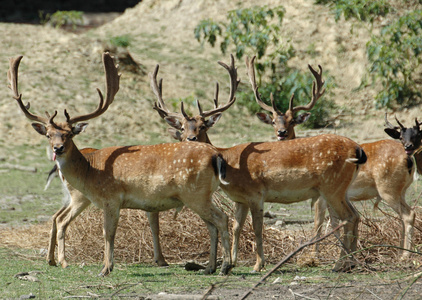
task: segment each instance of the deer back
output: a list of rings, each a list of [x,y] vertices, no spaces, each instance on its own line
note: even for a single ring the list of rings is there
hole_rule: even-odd
[[[81,168],[76,168],[79,176],[65,176],[70,185],[79,190],[101,208],[104,204],[98,199],[107,199],[106,202],[121,198],[121,208],[137,208],[149,211],[157,209],[161,210],[165,207],[176,207],[175,203],[183,196],[190,193],[194,195],[198,193],[211,194],[217,187],[219,183],[217,176],[218,172],[215,160],[219,153],[213,146],[201,143],[182,142],[180,143],[139,146],[109,147],[85,154],[86,163],[81,163]],[[75,164],[68,170],[61,170],[68,174],[75,168]],[[67,168],[66,164],[60,168]]]
[[[265,197],[266,193],[275,199],[265,201],[273,201],[280,196],[285,198],[278,201],[283,202],[300,201],[316,195],[316,191],[327,193],[336,189],[338,184],[351,183],[357,173],[357,165],[366,162],[366,155],[360,146],[348,138],[330,134],[281,142],[252,143],[243,144],[224,150],[220,150],[227,163],[227,180],[231,185],[221,187],[234,193],[261,194]]]
[[[381,140],[375,142],[360,144],[367,155],[367,163],[362,166],[356,179],[351,186],[349,195],[353,201],[364,200],[378,196],[378,190],[390,191],[390,194],[396,194],[395,191],[400,191],[404,190],[412,183],[415,166],[411,157],[407,155],[401,143],[393,140]]]

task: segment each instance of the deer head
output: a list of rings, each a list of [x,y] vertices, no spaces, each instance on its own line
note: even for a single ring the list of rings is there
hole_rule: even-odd
[[[399,121],[395,115],[395,119],[399,126],[394,126],[388,121],[387,117],[387,113],[385,113],[385,125],[387,128],[383,129],[389,136],[395,139],[399,139],[403,145],[405,150],[408,155],[412,155],[421,145],[422,133],[420,129],[420,125],[422,124],[418,122],[417,118],[415,118],[415,125],[411,128],[407,128],[402,125]]]
[[[251,85],[255,95],[255,98],[260,107],[272,114],[269,114],[261,112],[257,113],[257,117],[263,122],[273,126],[278,140],[285,140],[294,139],[295,137],[294,127],[299,124],[303,123],[309,119],[311,113],[307,112],[295,116],[298,111],[304,110],[308,111],[312,109],[317,101],[324,93],[325,89],[321,90],[324,83],[322,79],[322,69],[319,65],[319,72],[315,71],[309,64],[308,66],[316,81],[313,82],[312,91],[312,99],[307,105],[301,106],[293,106],[294,94],[292,94],[289,103],[289,109],[284,113],[277,109],[272,93],[270,96],[271,106],[268,105],[263,102],[259,93],[256,82],[254,65],[255,55],[252,59],[246,58],[246,63],[247,71]]]
[[[236,101],[235,94],[240,81],[237,77],[237,68],[235,67],[233,54],[231,57],[231,62],[230,66],[220,61],[218,63],[228,71],[230,78],[230,92],[228,100],[226,104],[219,107],[218,101],[219,89],[219,85],[217,81],[216,85],[214,99],[214,109],[207,111],[203,111],[199,102],[199,100],[197,100],[199,115],[192,117],[185,112],[183,101],[181,104],[181,113],[171,112],[166,106],[162,97],[162,78],[157,83],[157,76],[159,68],[158,64],[153,73],[150,73],[151,87],[159,102],[154,103],[154,108],[159,114],[172,128],[169,129],[169,133],[176,139],[182,141],[196,141],[210,143],[207,133],[208,129],[218,122],[223,112],[229,108]]]
[[[24,105],[22,101],[22,95],[18,90],[18,67],[23,56],[19,56],[14,58],[10,58],[8,74],[9,86],[13,93],[13,98],[17,101],[19,106],[27,118],[36,122],[31,125],[38,133],[47,137],[53,152],[53,157],[64,155],[67,150],[73,146],[72,137],[84,131],[88,124],[83,122],[87,120],[92,119],[99,116],[105,112],[113,101],[115,95],[119,89],[119,83],[120,75],[117,74],[117,68],[114,64],[113,60],[108,53],[104,53],[102,57],[106,76],[106,96],[105,100],[100,90],[97,89],[100,99],[98,107],[93,112],[71,118],[67,111],[64,109],[64,115],[67,121],[59,123],[53,120],[57,115],[57,110],[51,116],[47,111],[45,117],[33,114],[29,112],[30,104]]]

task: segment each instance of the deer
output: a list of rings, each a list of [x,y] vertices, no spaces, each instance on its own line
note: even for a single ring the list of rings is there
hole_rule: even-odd
[[[313,88],[314,95],[308,104],[299,106],[293,106],[294,96],[295,98],[294,92],[291,96],[289,103],[289,107],[287,111],[283,113],[277,108],[272,92],[270,95],[271,106],[267,105],[264,101],[261,100],[256,82],[255,75],[254,63],[256,56],[253,56],[250,60],[246,56],[246,66],[251,85],[254,92],[255,98],[259,106],[270,114],[262,112],[255,113],[259,120],[266,124],[272,125],[275,131],[276,136],[279,141],[292,139],[296,138],[295,134],[294,127],[307,121],[311,115],[311,113],[307,112],[297,115],[298,111],[309,111],[314,107],[317,101],[325,92],[325,88],[321,89],[324,84],[321,77],[322,71],[321,65],[319,67],[319,72],[313,69],[309,64],[308,67],[315,78],[317,90],[315,90],[315,82]]]
[[[388,204],[399,216],[402,223],[401,247],[411,250],[412,239],[415,217],[415,213],[406,202],[405,197],[406,191],[413,181],[413,175],[415,171],[414,164],[409,156],[416,147],[415,140],[420,142],[421,134],[416,129],[406,130],[401,124],[401,133],[396,132],[397,128],[390,124],[390,129],[386,129],[387,133],[396,138],[402,137],[403,146],[407,149],[405,153],[401,144],[391,140],[383,140],[360,145],[367,156],[367,162],[361,168],[356,178],[349,188],[347,195],[352,202],[368,200],[376,198],[375,209],[381,200]],[[312,86],[312,95],[311,100],[307,105],[293,107],[294,94],[290,99],[289,108],[284,114],[276,110],[272,94],[271,96],[272,108],[263,102],[256,83],[254,65],[255,56],[250,59],[246,57],[246,64],[249,80],[257,102],[264,109],[273,113],[273,120],[272,125],[280,142],[296,138],[294,130],[293,112],[311,109],[319,98],[324,94],[322,75],[322,69],[319,65],[319,72],[308,66],[315,79]],[[315,208],[314,230],[316,236],[320,236],[327,206],[323,199],[313,198],[312,202]],[[402,252],[402,258],[407,258],[409,251]],[[336,220],[332,218],[332,226],[336,227]],[[314,245],[314,252],[318,251],[318,245]],[[284,138],[280,139],[280,131]],[[311,258],[309,263],[315,262]],[[420,124],[416,121],[418,128]]]
[[[386,128],[384,130],[388,135],[394,139],[400,140],[401,144],[402,144],[407,155],[411,156],[412,155],[416,155],[419,159],[418,150],[421,146],[422,135],[422,131],[420,130],[420,126],[422,123],[418,122],[417,118],[415,118],[415,125],[409,128],[405,127],[395,116],[395,119],[399,126],[395,126],[391,124],[388,120],[387,113],[385,113],[385,124]],[[419,164],[418,169],[419,171]]]
[[[25,105],[18,89],[18,67],[23,56],[10,58],[8,74],[9,86],[18,105],[26,117],[30,120],[35,131],[47,138],[58,168],[70,186],[78,190],[84,198],[75,200],[79,202],[72,206],[69,212],[69,207],[56,213],[60,216],[66,211],[71,214],[63,217],[72,219],[91,203],[102,209],[104,217],[103,231],[104,235],[104,265],[99,275],[107,277],[114,268],[114,241],[121,209],[139,209],[151,212],[156,212],[186,206],[199,215],[206,225],[210,234],[210,258],[205,274],[216,272],[216,259],[218,236],[220,231],[223,250],[223,262],[219,273],[227,275],[232,267],[227,215],[215,206],[211,199],[213,193],[224,180],[225,161],[213,146],[206,144],[174,143],[150,145],[118,146],[109,147],[83,154],[73,142],[73,137],[83,132],[88,125],[85,121],[98,117],[108,109],[119,89],[120,76],[109,53],[104,53],[102,57],[106,80],[106,88],[105,99],[98,88],[99,103],[95,111],[73,117],[64,109],[65,122],[56,122],[57,110],[51,116],[47,111],[45,117],[29,112],[30,104]],[[62,241],[59,234],[59,246]]]
[[[235,219],[233,227],[232,258],[233,264],[237,265],[238,247],[241,230],[245,222],[248,211],[251,210],[256,246],[256,262],[252,270],[257,272],[262,270],[265,264],[265,258],[263,248],[263,207],[265,202],[290,203],[304,201],[312,197],[324,197],[336,216],[344,222],[344,247],[340,252],[341,257],[346,256],[355,250],[357,241],[359,217],[356,211],[347,198],[346,192],[349,186],[356,176],[361,164],[365,164],[366,158],[365,153],[359,145],[347,138],[335,135],[323,135],[316,137],[288,141],[284,143],[274,142],[256,142],[246,143],[227,148],[217,148],[226,163],[226,180],[231,184],[219,186],[235,204]],[[234,101],[234,95],[238,80],[231,76],[230,94],[229,101],[222,107],[218,108],[218,86],[217,84],[214,100],[214,109],[205,113],[197,100],[199,115],[194,117],[188,116],[181,105],[182,115],[169,111],[166,106],[162,97],[162,79],[157,80],[158,66],[151,75],[151,86],[157,100],[153,107],[165,121],[175,129],[170,131],[173,137],[183,142],[187,141],[193,143],[211,143],[207,135],[207,129],[216,123],[211,121]],[[339,271],[345,271],[351,269],[355,265],[354,258],[348,257],[337,262],[332,270]],[[232,55],[229,73],[237,74]],[[192,120],[202,120],[194,126],[188,126]]]
[[[51,266],[56,266],[55,253],[56,240],[58,240],[58,260],[60,265],[64,268],[68,266],[65,256],[65,234],[67,226],[91,203],[76,189],[75,189],[68,183],[55,165],[49,173],[45,190],[54,176],[58,173],[64,188],[67,200],[61,208],[52,217],[52,226],[48,250],[47,261]],[[182,117],[186,114],[182,106],[182,114],[171,113],[164,104],[164,102],[156,104],[155,109],[163,114],[163,118],[168,122],[174,126],[181,129],[183,125],[178,122],[186,119],[186,123],[183,127],[195,129],[200,127],[199,133],[201,133],[203,128],[207,129],[217,122],[221,116],[221,112],[227,109],[234,103],[235,99],[230,100],[224,107],[218,108],[218,89],[219,85],[217,81],[216,86],[216,98],[215,107],[217,111],[200,113],[205,118],[211,115],[211,118],[204,123],[199,117],[193,120]],[[159,266],[169,266],[162,252],[159,236],[159,217],[158,212],[147,212],[146,211],[153,239],[154,262]],[[168,132],[177,140],[181,140],[181,132],[171,127]],[[83,154],[93,152],[99,149],[91,148],[85,148],[80,150]],[[218,62],[229,71],[231,77],[235,76],[226,64]],[[158,72],[158,64],[154,72],[155,76]],[[202,141],[202,134],[197,138]],[[195,139],[195,135],[191,135],[192,139]],[[189,137],[183,140],[190,140]],[[237,81],[235,89],[239,83]]]

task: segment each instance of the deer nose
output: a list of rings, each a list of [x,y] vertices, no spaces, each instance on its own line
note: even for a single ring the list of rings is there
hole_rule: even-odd
[[[412,149],[413,148],[413,144],[409,143],[406,143],[404,147],[405,147],[406,150]]]
[[[62,153],[64,150],[64,145],[54,145],[53,148],[54,152],[57,153]]]
[[[197,141],[197,137],[195,136],[190,136],[192,137],[188,137],[187,140],[190,141]]]
[[[277,132],[279,136],[283,136],[286,135],[287,131],[285,130],[278,130]]]

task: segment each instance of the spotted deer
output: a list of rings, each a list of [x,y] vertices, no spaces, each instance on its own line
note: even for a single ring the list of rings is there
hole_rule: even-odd
[[[356,242],[359,216],[346,197],[346,191],[356,175],[360,165],[366,161],[366,156],[359,145],[347,138],[335,135],[323,135],[316,137],[287,141],[283,143],[274,142],[262,143],[247,143],[228,148],[217,148],[226,162],[226,179],[230,184],[221,186],[222,190],[235,202],[235,210],[234,237],[232,245],[232,259],[235,264],[237,260],[240,234],[249,209],[251,213],[257,248],[257,257],[254,271],[260,271],[263,267],[265,262],[263,248],[262,230],[263,224],[263,207],[265,202],[290,203],[306,200],[313,197],[323,197],[339,219],[345,222],[343,243],[345,247],[341,252],[341,257],[356,249]],[[198,105],[199,115],[192,118],[182,111],[182,116],[171,112],[166,107],[162,97],[162,79],[157,81],[158,66],[151,76],[151,85],[158,101],[154,107],[162,118],[170,116],[177,118],[177,122],[168,122],[170,126],[179,131],[179,135],[172,135],[183,141],[187,140],[210,143],[207,133],[208,126],[187,126],[189,120],[201,120],[201,124],[208,124],[200,105]],[[339,271],[348,270],[354,265],[353,259],[348,258],[343,260],[339,260],[333,270]],[[234,100],[234,94],[238,80],[231,77],[231,84],[229,101],[222,108],[226,109]],[[237,74],[233,57],[231,57],[230,74]],[[219,97],[215,95],[214,108],[215,114],[222,112],[217,110]],[[211,118],[212,111],[205,115]]]
[[[381,200],[388,204],[399,216],[403,224],[403,228],[401,238],[401,246],[410,250],[413,233],[413,229],[415,218],[415,213],[405,201],[405,193],[413,180],[414,166],[409,156],[410,152],[406,153],[400,143],[390,140],[382,140],[376,142],[360,144],[367,157],[367,163],[362,166],[357,177],[348,190],[348,198],[352,201],[362,201],[377,198],[375,208]],[[312,88],[312,97],[310,103],[304,107],[297,107],[293,110],[293,95],[290,100],[289,110],[284,115],[291,116],[290,112],[313,107],[318,99],[324,94],[325,90],[322,90],[324,83],[322,79],[322,69],[319,65],[320,72],[316,72],[310,65],[309,68],[315,78]],[[294,126],[291,126],[292,122],[288,122],[289,118],[278,118],[279,122],[271,122],[274,129],[279,140],[286,140],[295,138]],[[397,128],[389,130],[390,133],[398,138],[402,137],[403,145],[410,151],[414,151],[414,144],[410,142],[416,138],[420,140],[420,135],[418,136],[415,129],[411,130],[405,130],[401,125],[401,134],[396,132]],[[323,200],[313,199],[315,210],[315,225],[314,229],[318,236],[320,236],[327,206]],[[254,58],[246,60],[247,71],[256,100],[259,103],[263,103],[256,84],[254,66]],[[278,132],[283,131],[285,139],[280,139]],[[262,108],[268,110],[268,106],[260,104]],[[404,251],[402,256],[406,257],[409,252]],[[271,99],[273,108],[275,106],[273,99]],[[336,220],[332,218],[332,222],[336,223]],[[313,250],[317,252],[317,245]],[[282,113],[277,113],[277,115],[283,115]],[[272,108],[273,115],[275,115]]]
[[[270,95],[271,106],[267,105],[261,98],[256,81],[254,66],[255,56],[250,59],[246,57],[246,65],[252,89],[254,92],[255,98],[259,106],[270,113],[259,112],[256,114],[259,120],[265,123],[273,126],[277,139],[281,141],[295,138],[295,134],[294,127],[307,121],[312,113],[307,112],[297,115],[298,111],[309,111],[314,107],[317,101],[325,92],[325,87],[323,90],[322,88],[325,82],[322,79],[322,69],[319,65],[319,72],[315,71],[309,64],[308,67],[315,78],[312,89],[313,93],[311,100],[307,105],[297,106],[293,106],[294,94],[290,98],[288,110],[284,113],[277,109],[272,92]]]
[[[216,269],[216,258],[218,234],[220,231],[223,249],[223,263],[221,269],[221,274],[227,274],[232,266],[227,216],[212,203],[211,196],[223,180],[225,163],[218,151],[212,146],[205,144],[182,143],[141,146],[118,146],[105,148],[89,153],[82,154],[73,141],[73,137],[85,130],[88,124],[84,122],[102,115],[113,101],[119,89],[119,75],[110,54],[106,53],[102,56],[106,78],[106,94],[105,99],[99,89],[99,105],[93,112],[73,117],[65,110],[64,114],[66,121],[56,122],[57,111],[44,117],[29,112],[30,104],[24,105],[18,90],[18,69],[22,56],[11,58],[8,76],[13,96],[26,117],[35,122],[31,125],[38,133],[47,137],[57,165],[67,182],[81,193],[82,197],[63,210],[59,210],[56,214],[69,222],[91,203],[102,209],[104,214],[104,265],[100,273],[103,277],[113,270],[114,239],[121,209],[140,209],[151,212],[156,212],[186,206],[198,214],[206,224],[210,234],[211,241],[210,258],[206,273],[213,273]],[[64,244],[64,236],[58,235],[58,245]],[[60,232],[62,224],[58,222]]]

